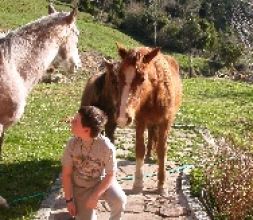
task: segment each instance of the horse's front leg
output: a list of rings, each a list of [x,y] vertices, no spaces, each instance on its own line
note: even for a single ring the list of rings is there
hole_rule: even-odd
[[[136,165],[135,178],[133,186],[133,192],[138,193],[142,192],[144,185],[144,179],[143,181],[144,174],[143,169],[145,152],[144,137],[144,133],[145,127],[143,123],[140,123],[136,122],[136,143],[135,147],[136,159]]]
[[[165,123],[159,126],[158,143],[156,151],[157,149],[158,165],[158,191],[160,195],[167,195],[165,183],[166,183],[166,169],[165,165],[167,160],[167,144],[166,144],[168,133],[168,125],[169,124]]]

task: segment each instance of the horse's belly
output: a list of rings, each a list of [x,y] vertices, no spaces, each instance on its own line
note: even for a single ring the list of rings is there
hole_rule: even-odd
[[[148,124],[157,124],[162,123],[166,120],[167,121],[172,117],[173,119],[174,115],[174,112],[172,108],[171,109],[167,107],[157,108],[158,107],[155,107],[151,108],[146,108],[141,111],[136,115],[136,119],[138,120],[145,121],[147,125]]]

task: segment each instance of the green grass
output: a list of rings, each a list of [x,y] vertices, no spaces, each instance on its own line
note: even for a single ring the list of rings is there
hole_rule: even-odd
[[[216,79],[211,79],[197,78],[184,81],[184,103],[181,109],[181,121],[184,123],[191,123],[202,126],[205,126],[213,132],[216,136],[228,138],[237,145],[243,147],[252,147],[253,115],[252,116],[253,102],[253,86],[248,84]]]
[[[89,23],[80,21],[80,25],[79,25],[82,37],[83,36],[84,36],[82,40],[80,40],[80,47],[82,51],[87,50],[94,50],[98,51],[107,56],[110,56],[114,58],[117,56],[116,43],[117,42],[122,43],[130,48],[139,45],[138,42],[135,41],[128,36],[112,28],[98,24],[87,22]]]
[[[200,57],[195,57],[193,58],[192,59],[192,68],[197,72],[202,72],[200,71],[208,68],[208,60],[204,59]],[[176,53],[173,53],[173,56],[177,59],[180,64],[180,68],[185,71],[189,71],[190,63],[190,59],[189,55],[180,54]]]

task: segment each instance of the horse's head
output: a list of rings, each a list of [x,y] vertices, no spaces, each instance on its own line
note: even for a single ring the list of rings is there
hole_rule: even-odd
[[[53,69],[58,67],[61,66],[65,69],[71,72],[75,72],[77,69],[81,67],[81,60],[78,53],[78,40],[79,32],[76,26],[75,21],[76,21],[77,9],[73,9],[73,11],[68,14],[63,20],[63,25],[66,27],[65,31],[65,35],[59,46],[58,54],[57,55],[54,59],[50,67],[48,68],[54,68]],[[54,6],[50,5],[48,10],[49,14],[54,14],[59,13],[52,7]]]
[[[118,52],[122,60],[120,65],[118,79],[119,88],[119,92],[120,96],[118,104],[119,105],[118,109],[119,109],[117,120],[118,125],[121,127],[131,123],[136,117],[145,103],[152,89],[151,81],[150,77],[154,71],[154,65],[149,65],[150,63],[160,50],[159,48],[150,49],[145,47],[141,48],[137,48],[129,50],[125,49],[122,45],[117,44],[118,48]]]
[[[104,58],[104,63],[106,68],[105,77],[105,93],[107,93],[106,95],[112,102],[114,108],[115,110],[119,101],[119,93],[118,80],[119,66],[119,62],[110,61],[105,59]]]

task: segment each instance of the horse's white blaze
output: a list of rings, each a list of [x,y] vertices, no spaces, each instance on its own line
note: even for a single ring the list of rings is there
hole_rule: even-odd
[[[129,66],[125,72],[125,85],[124,85],[122,94],[121,99],[120,109],[119,116],[117,120],[117,122],[120,127],[124,127],[126,125],[127,121],[126,112],[126,108],[129,95],[130,87],[131,89],[131,84],[135,76],[136,72],[135,73],[135,68],[132,66]]]

